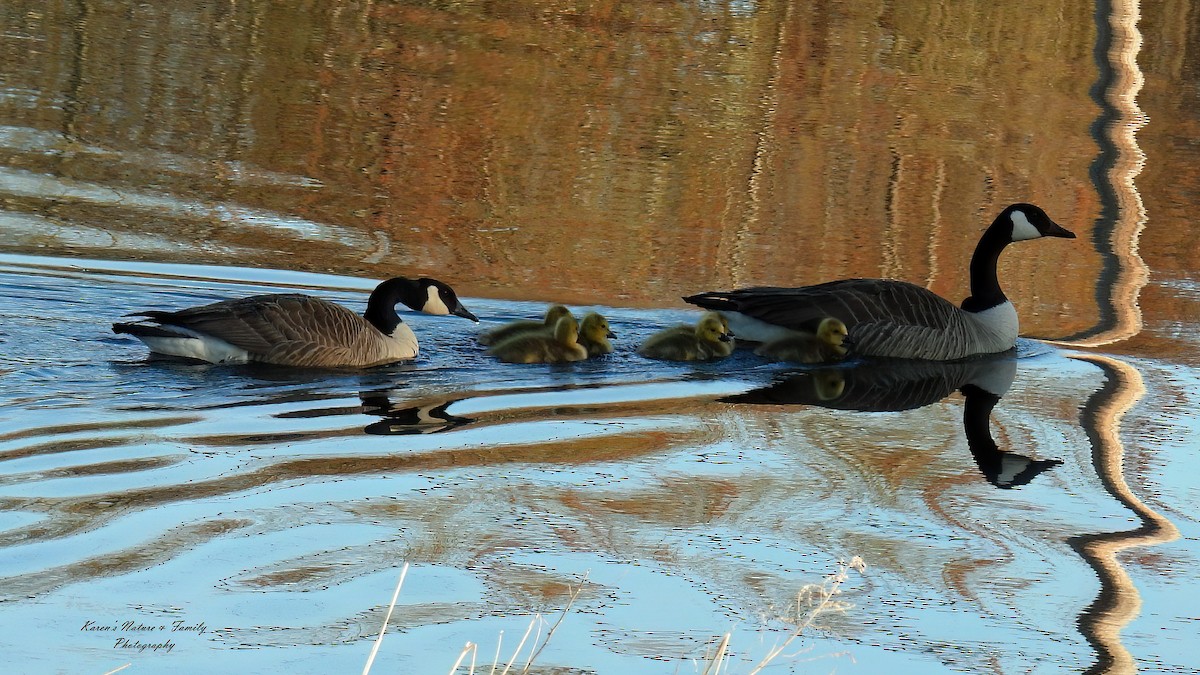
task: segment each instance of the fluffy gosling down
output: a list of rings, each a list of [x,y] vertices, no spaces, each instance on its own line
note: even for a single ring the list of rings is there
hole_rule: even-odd
[[[585,360],[588,355],[586,348],[578,342],[578,322],[569,314],[557,320],[552,336],[540,331],[529,331],[511,336],[489,348],[488,353],[507,363],[558,363]]]
[[[819,324],[816,333],[800,333],[765,344],[755,350],[756,354],[784,361],[811,364],[838,361],[845,357],[849,343],[847,327],[841,320],[831,317],[825,317]]]
[[[548,307],[543,321],[521,320],[511,322],[481,334],[477,337],[477,341],[484,346],[497,344],[506,339],[526,332],[541,332],[548,336],[552,335],[558,321],[565,316],[572,316],[568,308],[559,304]]]
[[[688,326],[681,326],[665,329],[653,335],[644,342],[638,350],[639,354],[645,357],[660,360],[683,361],[708,360],[726,357],[733,352],[734,343],[724,318],[714,312],[706,312],[694,327]]]
[[[589,357],[595,357],[611,353],[614,349],[609,339],[617,337],[610,327],[608,320],[598,313],[593,312],[585,315],[580,325],[578,341],[586,348]]]

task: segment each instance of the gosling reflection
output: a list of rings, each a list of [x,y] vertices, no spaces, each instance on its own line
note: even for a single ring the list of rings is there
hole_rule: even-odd
[[[1017,362],[1014,357],[948,363],[918,362],[872,363],[849,368],[822,368],[789,373],[768,386],[720,399],[725,402],[750,404],[809,405],[841,410],[871,412],[893,412],[920,408],[938,402],[958,390],[965,398],[963,425],[969,449],[980,471],[988,482],[1001,489],[1010,489],[1028,484],[1040,474],[1062,463],[1059,459],[1034,459],[1021,454],[1000,449],[991,434],[990,417],[992,410],[1010,387],[1015,376]]]
[[[427,434],[445,432],[473,422],[473,419],[450,414],[447,409],[460,399],[441,400],[416,404],[408,401],[403,407],[396,407],[386,392],[363,392],[360,396],[362,403],[361,412],[368,415],[379,416],[381,420],[371,423],[364,427],[364,433],[372,435],[398,435]]]

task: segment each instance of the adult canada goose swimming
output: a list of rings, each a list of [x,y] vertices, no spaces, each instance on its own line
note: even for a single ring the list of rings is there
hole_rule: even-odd
[[[426,314],[459,316],[477,321],[476,317],[463,306],[449,285],[431,278],[410,279],[398,277],[380,283],[369,296],[365,313],[361,316],[340,305],[304,294],[270,294],[223,301],[177,311],[149,310],[128,315],[147,317],[134,323],[113,323],[113,332],[133,335],[144,342],[153,353],[220,363],[258,362],[296,367],[369,367],[416,357],[419,343],[411,329],[401,320],[394,307],[399,303]]]
[[[477,341],[482,345],[491,345],[518,334],[530,331],[542,331],[547,335],[551,335],[559,319],[565,316],[571,315],[570,309],[562,305],[556,304],[549,307],[546,311],[544,321],[521,320],[513,321],[478,335]]]
[[[1012,242],[1047,237],[1075,238],[1074,234],[1053,222],[1040,207],[1019,202],[1004,209],[981,236],[970,263],[971,294],[959,308],[925,288],[901,281],[874,279],[848,279],[800,288],[760,287],[724,292],[707,292],[683,298],[688,302],[725,315],[738,338],[767,343],[807,330],[822,317],[830,316],[845,322],[857,353],[868,356],[936,360],[955,360],[979,354],[1003,352],[1014,347],[1018,332],[1018,314],[1000,288],[997,277],[998,255]]]
[[[847,328],[843,322],[833,317],[825,317],[819,324],[816,333],[801,333],[765,344],[754,350],[756,354],[780,360],[809,364],[829,362],[841,360],[847,353]]]
[[[586,349],[589,357],[595,357],[611,353],[614,349],[608,339],[617,337],[611,330],[608,320],[598,313],[592,312],[584,316],[579,328],[579,341]]]
[[[586,359],[588,355],[587,351],[578,341],[578,324],[573,316],[568,315],[559,319],[552,335],[531,331],[512,336],[492,346],[487,352],[503,361],[511,363],[556,363],[577,361]]]
[[[734,346],[732,337],[728,334],[722,316],[712,312],[706,312],[694,327],[680,326],[665,329],[649,337],[638,349],[638,353],[647,358],[676,361],[706,360],[725,357],[732,353]]]

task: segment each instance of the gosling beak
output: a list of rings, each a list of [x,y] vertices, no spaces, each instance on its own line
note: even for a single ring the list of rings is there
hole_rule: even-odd
[[[728,342],[733,339],[733,335],[730,333],[723,333],[719,336],[719,340],[723,342]]]
[[[615,339],[617,336],[613,331],[609,330],[606,335],[606,337],[611,339]]]
[[[1072,239],[1077,237],[1074,233],[1051,221],[1050,226],[1044,234],[1043,236],[1048,236]]]
[[[479,322],[478,318],[469,311],[460,303],[452,310],[451,314],[460,317],[469,319],[476,323]]]
[[[848,336],[844,336],[841,342],[843,346],[850,347],[854,345],[855,341],[851,337],[847,335]]]

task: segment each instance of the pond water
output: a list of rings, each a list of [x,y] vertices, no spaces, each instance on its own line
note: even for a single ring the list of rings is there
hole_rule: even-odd
[[[0,619],[9,673],[360,673],[384,622],[402,567],[409,566],[371,673],[448,673],[469,641],[482,671],[509,661],[530,624],[546,642],[528,673],[715,673],[718,644],[730,634],[721,673],[749,673],[815,609],[798,593],[845,569],[832,609],[819,614],[764,672],[1200,673],[1199,485],[1200,299],[1200,11],[1194,2],[983,4],[915,2],[619,2],[165,3],[17,0],[0,6]],[[967,261],[981,231],[1008,202],[1034,201],[1080,238],[1016,244],[1001,259],[1001,281],[1020,313],[1023,337],[1014,353],[963,363],[786,367],[744,351],[712,364],[673,364],[643,360],[633,348],[659,327],[696,318],[680,295],[752,285],[800,285],[853,276],[905,278],[956,301],[967,295]],[[422,344],[417,360],[358,372],[219,366],[149,359],[142,345],[109,329],[127,311],[188,306],[260,292],[302,290],[358,309],[381,277],[430,275],[452,284],[481,322],[406,315]],[[538,316],[551,300],[605,313],[618,336],[613,355],[566,366],[500,364],[480,350],[474,335],[507,319]],[[532,633],[511,673],[526,667]]]

